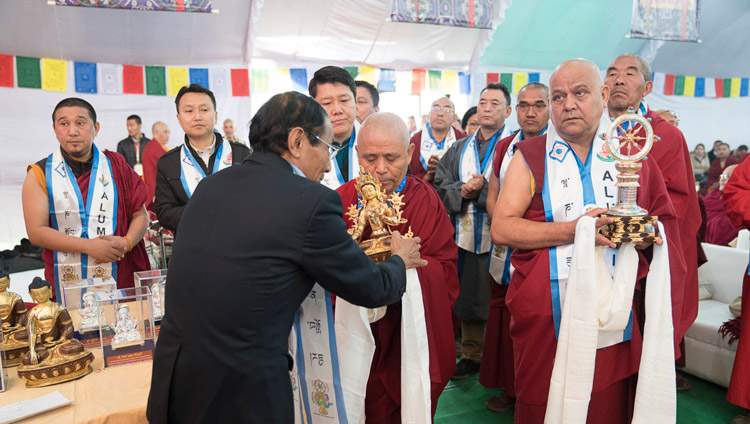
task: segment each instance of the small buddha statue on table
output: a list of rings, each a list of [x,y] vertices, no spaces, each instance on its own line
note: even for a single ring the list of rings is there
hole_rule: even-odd
[[[96,292],[88,291],[82,296],[83,304],[83,308],[78,311],[81,316],[81,322],[79,326],[79,333],[83,333],[91,331],[98,330],[100,321],[103,311],[96,297]],[[102,319],[103,327],[108,328],[105,321]]]
[[[408,221],[402,217],[401,206],[404,205],[402,196],[396,192],[387,198],[381,187],[381,183],[374,177],[362,168],[360,168],[360,174],[357,178],[355,184],[359,199],[358,206],[351,205],[347,214],[354,225],[347,231],[366,253],[370,257],[377,263],[381,262],[389,258],[391,253],[391,237],[390,227],[399,225]],[[369,240],[360,241],[369,224],[371,231]],[[403,236],[410,237],[411,231]]]
[[[145,344],[143,337],[137,329],[137,321],[130,316],[130,309],[128,305],[124,304],[120,304],[117,309],[116,314],[117,322],[112,325],[115,331],[115,335],[111,342],[112,350],[129,346]]]
[[[19,377],[26,380],[26,387],[42,387],[69,381],[88,375],[92,370],[90,365],[94,358],[93,354],[89,351],[77,340],[73,339],[74,328],[69,314],[65,307],[51,301],[52,291],[50,283],[36,276],[29,287],[30,296],[38,303],[28,313],[27,328],[23,337],[17,332],[16,338],[24,337],[28,340],[29,350],[22,358],[23,365],[18,369]]]
[[[158,321],[162,319],[164,315],[164,307],[165,283],[157,283],[152,286],[152,295],[153,313],[154,319]]]
[[[7,272],[0,270],[0,320],[2,327],[2,334],[0,337],[0,350],[5,351],[6,361],[3,366],[10,367],[20,365],[22,355],[28,351],[28,342],[25,340],[17,341],[14,334],[25,331],[27,312],[28,312],[24,302],[19,294],[8,291],[10,284],[10,277]]]

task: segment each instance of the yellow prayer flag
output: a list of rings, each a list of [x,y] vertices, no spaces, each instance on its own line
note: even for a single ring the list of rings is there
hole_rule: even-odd
[[[66,92],[67,70],[67,61],[54,59],[42,58],[42,89],[52,91]]]
[[[513,73],[513,95],[517,95],[521,88],[528,83],[528,73]]]
[[[685,76],[685,79],[683,92],[683,96],[690,97],[694,97],[695,93],[695,89],[696,77],[694,76]]]
[[[739,97],[740,91],[741,79],[739,78],[732,78],[731,81],[731,86],[730,97]]]
[[[376,86],[377,84],[375,76],[375,68],[370,66],[360,66],[358,75],[356,79],[359,80],[365,81]]]
[[[184,86],[188,85],[188,69],[183,67],[167,67],[168,81],[168,95],[172,97],[176,97],[180,89]]]
[[[280,93],[292,90],[292,83],[291,76],[290,72],[288,68],[272,68],[269,73],[269,88],[271,93]]]
[[[458,78],[458,73],[455,71],[443,71],[443,88],[446,93],[457,94],[460,92],[460,88]]]

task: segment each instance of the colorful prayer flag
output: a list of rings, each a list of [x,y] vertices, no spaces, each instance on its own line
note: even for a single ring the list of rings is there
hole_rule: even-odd
[[[138,66],[124,65],[122,70],[123,92],[127,94],[144,94],[144,72],[142,66]]]
[[[497,73],[487,73],[486,76],[486,82],[487,84],[499,82],[499,74]]]
[[[16,56],[16,67],[17,71],[18,87],[23,88],[41,88],[41,78],[40,59],[28,57]]]
[[[375,68],[370,66],[363,66],[359,68],[358,80],[362,80],[374,85],[376,84],[375,72]]]
[[[67,72],[67,61],[47,58],[42,58],[42,89],[51,91],[66,92]]]
[[[252,92],[257,93],[263,92],[267,92],[269,88],[268,70],[256,70],[251,70],[252,76]]]
[[[711,98],[716,98],[721,96],[717,96],[716,85],[716,80],[713,78],[705,78],[704,90],[704,97]]]
[[[739,97],[740,89],[740,78],[732,78],[731,81],[731,86],[730,97]]]
[[[685,76],[685,80],[683,92],[683,95],[687,97],[694,97],[695,89],[695,85],[696,77],[692,76]]]
[[[293,90],[303,93],[306,93],[308,89],[307,69],[303,68],[289,69]]]
[[[166,95],[166,88],[165,67],[161,66],[145,66],[146,86],[146,95],[159,95],[163,96]]]
[[[667,74],[666,76],[665,74],[664,93],[666,95],[674,95],[675,81],[675,76],[670,74]]]
[[[742,78],[740,84],[740,97],[747,97],[748,95],[748,85],[749,81],[748,78]]]
[[[471,75],[472,74],[468,73],[459,72],[459,78],[460,94],[470,94],[471,92]]]
[[[442,71],[435,71],[431,70],[428,71],[429,81],[429,90],[442,91]]]
[[[231,69],[232,96],[237,97],[246,97],[250,95],[248,68],[241,68],[239,69]]]
[[[506,86],[509,90],[512,89],[513,78],[513,74],[511,73],[502,73],[500,76],[500,80],[499,82]]]
[[[377,86],[378,90],[382,92],[391,92],[395,91],[396,87],[396,72],[391,69],[381,69],[379,75],[379,80]]]
[[[76,62],[74,64],[75,86],[75,91],[82,93],[97,93],[97,67],[96,63]]]
[[[521,88],[527,84],[528,80],[528,73],[514,73],[513,80],[513,89],[512,94],[517,95]]]
[[[723,81],[723,96],[726,97],[731,97],[731,79],[725,78]]]
[[[540,82],[540,74],[538,73],[529,73],[528,76],[528,83],[535,82]]]
[[[123,93],[123,66],[115,64],[97,64],[99,92],[107,94],[119,94]],[[141,94],[143,91],[143,84],[141,83]],[[142,71],[141,73],[141,80],[142,82]]]
[[[0,54],[0,86],[9,87],[14,87],[13,64],[13,55],[8,55]]]
[[[705,93],[705,79],[701,77],[699,77],[695,79],[695,83],[694,96],[697,97],[704,97]]]
[[[178,93],[181,88],[188,85],[188,69],[183,67],[169,67],[167,70],[168,74],[169,86],[169,96],[176,97]]]
[[[420,95],[423,90],[424,90],[425,86],[425,81],[426,71],[421,69],[413,69],[412,72],[412,94]]]
[[[683,92],[684,94],[685,77],[683,76],[675,76],[674,91],[674,95],[680,96],[684,95]]]
[[[189,71],[190,80],[190,84],[197,84],[205,88],[210,89],[209,84],[209,73],[208,69],[204,68],[190,68]]]
[[[443,71],[443,90],[447,93],[459,93],[459,89],[458,72],[454,71]]]
[[[210,73],[209,73],[211,89],[217,97],[227,97],[231,95],[231,90],[229,70],[220,68],[221,69],[211,69]]]
[[[352,77],[352,78],[356,79],[358,74],[359,74],[359,68],[357,67],[344,67],[344,68]]]

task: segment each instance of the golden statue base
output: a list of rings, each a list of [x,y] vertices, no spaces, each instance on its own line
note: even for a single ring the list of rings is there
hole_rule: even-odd
[[[631,242],[635,243],[660,241],[660,237],[655,234],[657,216],[620,216],[608,214],[602,214],[602,218],[610,218],[615,219],[613,223],[608,225],[602,229],[601,233],[610,240],[615,243],[619,244],[623,242]]]
[[[25,353],[28,352],[28,343],[24,343],[19,346],[13,347],[8,346],[4,347],[5,356],[5,360],[3,368],[9,368],[18,366],[22,364],[22,358]]]
[[[85,351],[80,353],[68,361],[61,363],[57,363],[46,366],[32,365],[27,365],[21,366],[18,370],[18,374],[20,378],[26,380],[26,387],[43,387],[71,381],[82,377],[92,372],[91,364],[95,358],[90,351]]]
[[[391,249],[391,245],[392,235],[387,235],[381,237],[362,241],[358,243],[367,256],[371,258],[376,264],[383,262],[390,258],[392,254]]]

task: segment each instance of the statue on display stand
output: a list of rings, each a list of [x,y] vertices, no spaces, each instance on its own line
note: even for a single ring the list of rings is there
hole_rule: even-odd
[[[22,355],[28,351],[28,344],[27,340],[17,341],[14,334],[25,330],[27,309],[20,295],[8,291],[10,284],[10,277],[8,273],[0,270],[0,322],[2,322],[2,336],[0,336],[0,341],[2,344],[1,350],[6,351],[6,358],[5,367],[11,367],[20,365]]]
[[[117,309],[116,313],[117,323],[112,325],[116,334],[112,340],[111,345],[113,349],[136,345],[142,345],[145,343],[141,334],[137,329],[137,321],[130,316],[130,309],[128,305],[124,304],[120,304]]]
[[[79,328],[79,333],[83,333],[100,329],[99,328],[99,324],[103,311],[99,304],[95,292],[88,291],[83,296],[83,308],[78,311],[82,319]],[[103,320],[101,320],[104,328],[108,328],[107,323]]]
[[[153,314],[155,320],[159,320],[163,318],[164,314],[164,301],[165,287],[164,283],[157,283],[152,286],[152,292]]]

